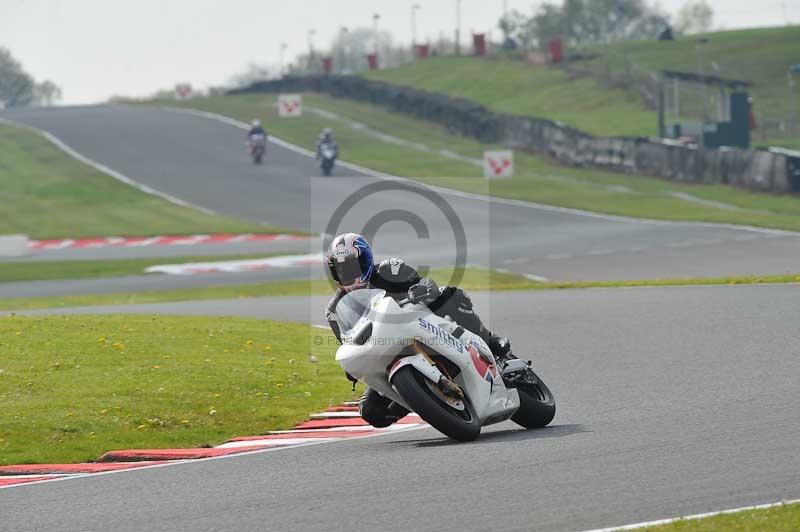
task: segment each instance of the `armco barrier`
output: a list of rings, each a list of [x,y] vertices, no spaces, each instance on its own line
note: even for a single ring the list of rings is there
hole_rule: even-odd
[[[766,192],[800,192],[799,178],[793,178],[789,156],[779,152],[727,148],[711,150],[685,145],[669,140],[646,138],[597,137],[560,123],[544,119],[495,113],[475,102],[405,86],[394,85],[355,76],[312,76],[308,77],[286,77],[282,79],[255,83],[245,88],[233,90],[228,94],[267,92],[275,93],[312,91],[386,107],[392,110],[443,125],[452,133],[470,137],[486,143],[500,143],[510,148],[548,155],[562,164],[653,176],[670,180],[694,183],[720,183]]]

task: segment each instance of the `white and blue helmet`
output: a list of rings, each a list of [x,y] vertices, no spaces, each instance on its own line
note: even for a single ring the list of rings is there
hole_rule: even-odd
[[[367,286],[374,270],[374,262],[372,250],[366,238],[360,234],[348,233],[335,237],[332,241],[326,256],[328,270],[331,276],[344,290],[349,291]]]

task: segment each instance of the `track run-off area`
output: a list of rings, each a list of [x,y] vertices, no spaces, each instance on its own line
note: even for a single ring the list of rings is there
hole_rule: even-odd
[[[798,286],[774,285],[579,290],[474,294],[474,304],[490,327],[510,336],[520,357],[530,357],[557,397],[558,413],[550,428],[527,432],[508,422],[487,428],[477,442],[456,445],[429,429],[154,468],[15,487],[0,491],[0,511],[9,530],[340,530],[365,529],[394,530],[582,530],[800,498],[800,434],[795,399],[800,393],[800,340],[797,317]],[[335,178],[320,179],[313,159],[296,150],[271,144],[264,168],[250,166],[242,149],[243,133],[232,125],[199,116],[149,108],[91,107],[5,112],[1,116],[51,132],[79,152],[150,187],[208,209],[264,223],[322,234],[336,210],[356,189],[386,180],[342,167]],[[700,224],[641,221],[437,191],[460,217],[467,242],[467,263],[560,279],[624,279],[790,273],[800,264],[800,239],[791,233]],[[374,214],[387,210],[416,212],[429,225],[429,238],[420,238],[408,224],[392,222],[379,229],[374,247],[380,256],[400,254],[410,262],[438,266],[454,264],[453,230],[439,212],[404,192],[395,191],[349,211],[338,229],[359,231]],[[69,312],[237,315],[320,323],[325,297],[289,297],[63,310]],[[131,278],[131,287],[146,289],[150,280]],[[93,291],[91,286],[75,282],[64,289]],[[172,288],[173,277],[154,277]]]

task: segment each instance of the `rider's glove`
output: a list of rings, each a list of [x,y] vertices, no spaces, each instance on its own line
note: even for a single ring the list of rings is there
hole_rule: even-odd
[[[440,291],[435,281],[429,278],[422,278],[419,283],[410,287],[408,292],[409,300],[414,303],[420,303],[427,304],[437,299],[440,295]]]

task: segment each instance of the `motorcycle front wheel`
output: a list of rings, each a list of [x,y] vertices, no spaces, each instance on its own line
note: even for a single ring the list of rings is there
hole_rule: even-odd
[[[516,423],[528,429],[544,427],[550,423],[555,415],[556,408],[554,396],[545,383],[529,368],[522,377],[513,380],[511,384],[518,392],[520,399],[520,406],[511,419]]]
[[[481,432],[481,425],[474,408],[466,397],[460,401],[454,401],[443,394],[434,383],[430,381],[411,366],[404,366],[394,376],[391,382],[410,408],[434,428],[451,438],[463,442],[475,440]]]

